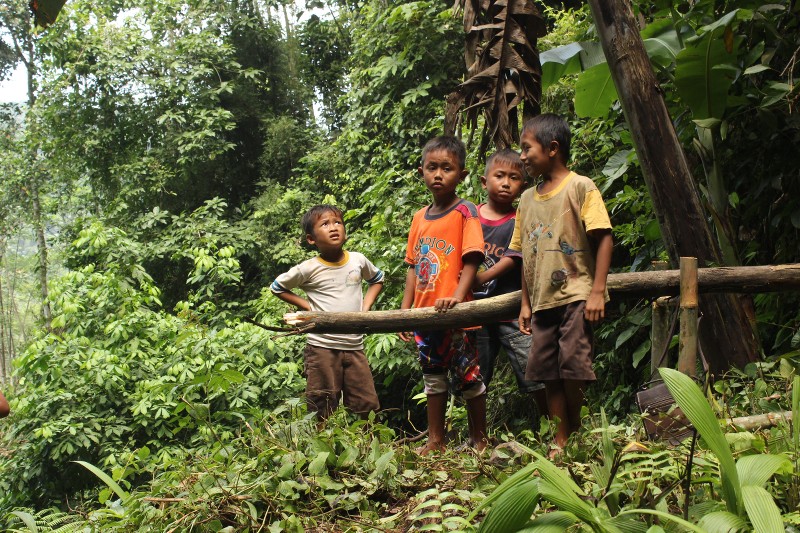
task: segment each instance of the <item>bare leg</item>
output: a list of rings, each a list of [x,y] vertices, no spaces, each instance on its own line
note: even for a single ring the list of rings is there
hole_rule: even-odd
[[[467,412],[468,416],[469,432],[471,444],[478,450],[481,451],[485,449],[488,443],[486,428],[486,393],[470,399],[466,401]]]
[[[568,429],[570,434],[579,430],[581,426],[581,418],[580,414],[585,400],[584,391],[586,382],[583,380],[565,380],[563,381],[567,403],[567,412],[569,425]]]
[[[417,452],[421,455],[426,455],[433,451],[443,451],[446,449],[445,442],[445,415],[447,400],[447,392],[436,394],[429,394],[427,397],[428,440],[427,444],[417,449]]]
[[[542,416],[549,417],[549,411],[547,401],[547,395],[546,388],[543,388],[536,390],[532,393],[534,401],[537,407],[538,412],[540,417]]]
[[[578,430],[581,422],[580,413],[584,400],[584,394],[585,380],[551,380],[546,382],[547,403],[550,416],[559,418],[555,436],[555,444],[562,449],[566,444],[570,434]]]
[[[546,391],[548,411],[551,418],[558,419],[556,428],[555,439],[555,444],[559,447],[563,448],[566,444],[570,433],[569,415],[567,405],[567,400],[564,385],[562,380],[549,380],[545,382],[546,384]]]

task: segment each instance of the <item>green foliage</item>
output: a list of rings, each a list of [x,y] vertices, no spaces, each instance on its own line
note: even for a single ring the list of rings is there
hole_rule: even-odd
[[[162,311],[154,281],[136,260],[141,248],[120,230],[94,224],[75,243],[76,251],[93,262],[68,273],[52,285],[53,331],[41,335],[18,360],[19,383],[14,427],[4,437],[15,453],[0,462],[1,505],[45,500],[89,486],[91,479],[70,463],[79,458],[94,464],[114,467],[121,464],[121,455],[144,446],[152,447],[161,461],[180,453],[181,448],[202,445],[216,433],[229,434],[241,426],[247,414],[297,395],[302,389],[299,366],[290,354],[255,327],[245,325],[210,327],[196,321],[190,301],[178,306],[183,311],[177,316]]]

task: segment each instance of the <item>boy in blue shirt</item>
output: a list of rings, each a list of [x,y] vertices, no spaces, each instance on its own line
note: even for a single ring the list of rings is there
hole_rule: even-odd
[[[484,174],[481,178],[482,187],[487,193],[486,203],[477,206],[484,237],[485,258],[476,277],[474,296],[477,300],[521,290],[521,258],[516,254],[504,255],[513,234],[516,216],[515,202],[525,187],[525,171],[518,153],[508,148],[494,153],[487,160]],[[481,372],[485,386],[488,388],[492,379],[495,362],[501,347],[505,350],[520,392],[533,394],[539,416],[547,415],[546,397],[543,383],[525,380],[525,372],[532,337],[521,333],[517,319],[485,325],[478,331],[477,342]]]

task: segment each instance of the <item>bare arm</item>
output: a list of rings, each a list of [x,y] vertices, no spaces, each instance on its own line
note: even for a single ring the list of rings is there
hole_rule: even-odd
[[[404,293],[401,305],[401,309],[410,309],[413,303],[414,295],[414,290],[416,282],[416,274],[413,266],[409,266],[407,273],[405,284]],[[398,335],[400,339],[407,342],[413,340],[413,334],[410,332],[399,332]]]
[[[435,309],[440,312],[445,312],[459,303],[463,302],[467,295],[472,289],[479,266],[483,259],[483,253],[469,253],[464,259],[464,264],[460,276],[458,285],[454,293],[451,297],[440,298],[435,301]]]
[[[521,274],[521,301],[519,319],[519,328],[522,333],[527,335],[531,335],[531,322],[532,312],[530,302],[529,293],[524,273]]]
[[[592,323],[598,323],[604,318],[605,304],[604,294],[606,289],[607,277],[609,271],[613,249],[613,238],[610,229],[600,229],[589,232],[598,244],[595,265],[595,273],[591,292],[586,302],[584,314],[586,319]]]
[[[500,277],[510,271],[514,268],[514,260],[510,257],[503,257],[490,268],[483,272],[477,273],[475,279],[475,287],[479,287],[488,282]]]
[[[294,306],[303,311],[311,311],[311,306],[307,300],[289,291],[284,292],[274,293],[278,298],[287,303]]]
[[[381,282],[370,284],[364,298],[362,305],[362,311],[369,311],[374,303],[378,295],[383,288],[383,282]]]

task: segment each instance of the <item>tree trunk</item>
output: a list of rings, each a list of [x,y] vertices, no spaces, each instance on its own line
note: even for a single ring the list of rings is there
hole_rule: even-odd
[[[285,315],[287,322],[298,327],[301,332],[371,333],[437,329],[474,326],[518,317],[521,293],[518,291],[496,297],[460,304],[445,313],[437,313],[433,307],[419,309],[363,312],[298,312]],[[698,270],[698,292],[707,294],[719,291],[773,292],[787,290],[800,291],[800,264],[770,266],[709,268]],[[608,290],[613,299],[629,297],[653,297],[669,294],[679,294],[680,276],[678,270],[612,274],[608,276]]]
[[[702,209],[699,194],[662,97],[662,92],[654,75],[629,2],[621,0],[589,0],[594,20],[633,139],[646,182],[670,257],[675,265],[680,256],[698,257],[700,266],[722,263],[719,245],[712,236],[706,216]],[[744,305],[733,295],[708,295],[701,299],[700,308],[703,318],[700,330],[700,341],[713,373],[723,372],[732,365],[739,367],[757,359],[758,344],[753,326]]]

